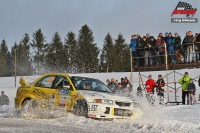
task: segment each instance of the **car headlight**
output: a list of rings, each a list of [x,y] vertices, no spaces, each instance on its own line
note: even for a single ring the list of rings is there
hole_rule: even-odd
[[[113,104],[113,101],[112,100],[104,99],[94,99],[94,101],[92,102],[97,103],[109,104]]]

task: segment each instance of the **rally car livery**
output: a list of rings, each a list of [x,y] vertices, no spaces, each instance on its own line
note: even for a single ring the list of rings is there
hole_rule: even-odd
[[[134,116],[137,112],[137,107],[135,107],[136,104],[134,100],[114,94],[104,83],[97,79],[92,78],[88,77],[75,76],[62,73],[53,73],[49,74],[46,74],[40,77],[32,83],[28,84],[22,76],[19,81],[21,85],[18,89],[15,98],[15,107],[20,110],[26,105],[28,101],[32,101],[37,107],[41,107],[57,109],[62,109],[66,111],[72,112],[79,116],[83,116],[95,118],[130,118]]]

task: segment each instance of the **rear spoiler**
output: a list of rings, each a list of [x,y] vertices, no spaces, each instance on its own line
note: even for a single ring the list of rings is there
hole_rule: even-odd
[[[26,86],[27,85],[26,81],[24,77],[20,77],[19,84],[23,85],[21,86]]]

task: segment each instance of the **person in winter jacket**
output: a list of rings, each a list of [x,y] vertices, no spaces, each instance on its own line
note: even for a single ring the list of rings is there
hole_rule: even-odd
[[[199,40],[199,42],[198,42],[198,35],[200,37],[198,33],[196,33],[194,39],[193,39],[193,43],[194,43],[194,51],[195,51],[196,56],[195,55],[196,59],[195,60],[196,62],[199,62],[200,61],[200,40]],[[200,39],[200,38],[199,39]]]
[[[108,86],[113,90],[116,90],[117,88],[115,81],[115,79],[113,78],[111,78],[111,81]]]
[[[136,36],[134,35],[132,35],[132,38],[130,42],[130,47],[132,50],[132,57],[134,58],[133,63],[135,65],[137,65],[137,49],[136,48],[138,44],[138,39],[134,37]]]
[[[0,106],[7,105],[9,105],[9,100],[8,96],[5,95],[4,91],[1,91],[0,102]]]
[[[196,87],[194,83],[193,84],[193,79],[190,79],[190,82],[188,86],[189,92],[189,104],[191,104],[191,105],[195,103],[196,103],[195,93],[196,89]]]
[[[152,75],[149,75],[148,78],[150,79],[147,80],[145,85],[147,93],[154,92],[155,84],[154,80],[152,79]]]
[[[158,65],[158,63],[157,58],[156,58],[158,54],[156,49],[157,49],[155,45],[156,45],[156,39],[152,36],[151,35],[149,43],[151,46],[151,50],[150,48],[152,55],[151,59],[153,64],[152,65],[154,64],[157,65]]]
[[[198,45],[198,49],[199,48],[197,52],[199,52],[196,54],[199,54],[198,58],[199,56],[199,60],[197,61],[200,61],[200,32],[196,38],[196,45]]]
[[[164,65],[165,63],[165,49],[164,40],[162,40],[161,36],[158,36],[158,40],[157,38],[156,43],[157,51],[159,52],[159,56],[157,56],[157,61],[160,63],[158,64]]]
[[[174,35],[174,43],[175,47],[176,57],[177,62],[181,62],[180,63],[182,62],[182,58],[180,58],[183,56],[178,57],[180,56],[178,55],[182,54],[181,55],[184,53],[182,52],[181,48],[182,50],[181,45],[181,39],[177,32],[175,32]],[[179,53],[180,53],[180,54],[176,54]]]
[[[165,82],[163,78],[162,79],[162,75],[158,75],[158,80],[157,80],[155,85],[156,89],[156,91],[159,93],[156,95],[160,95],[164,97],[164,92],[163,94],[164,90]]]
[[[137,42],[139,42],[137,48],[138,64],[138,67],[143,67],[144,65],[144,57],[145,53],[143,43],[142,44],[143,39],[139,39],[141,40]]]
[[[175,49],[174,46],[174,37],[172,37],[172,33],[170,32],[167,39],[166,38],[166,43],[168,52],[170,59],[170,63],[176,63]]]
[[[152,59],[152,57],[151,46],[147,40],[147,39],[145,36],[143,37],[142,46],[144,46],[145,58],[145,66],[149,66],[147,65],[151,66],[153,64]]]
[[[185,51],[184,60],[186,62],[190,62],[190,54],[192,54],[192,61],[194,59],[193,48],[193,41],[192,43],[193,39],[193,36],[191,31],[187,31],[189,32],[186,32],[186,35],[182,43],[182,44],[184,47],[184,53]]]
[[[180,80],[179,78],[179,84],[183,85],[182,86],[182,104],[185,105],[185,98],[187,95],[187,100],[189,95],[188,86],[190,81],[190,77],[188,76],[188,72],[185,72],[184,77],[183,76]],[[189,104],[189,101],[186,102]]]

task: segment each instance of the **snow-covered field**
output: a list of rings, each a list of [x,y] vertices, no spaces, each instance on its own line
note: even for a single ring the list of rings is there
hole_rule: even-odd
[[[170,103],[166,106],[149,106],[145,99],[140,100],[134,95],[134,98],[141,103],[142,107],[142,115],[141,115],[129,120],[124,119],[122,120],[104,121],[89,119],[82,117],[78,117],[72,114],[68,114],[60,111],[38,111],[34,117],[26,117],[24,116],[14,108],[14,98],[16,93],[17,87],[14,87],[14,77],[0,77],[0,91],[4,90],[6,95],[8,95],[10,100],[10,107],[0,107],[0,133],[11,133],[9,132],[18,133],[33,133],[37,132],[41,133],[68,132],[72,133],[76,132],[88,132],[109,133],[107,132],[123,133],[121,132],[128,133],[138,132],[145,133],[149,132],[156,133],[154,132],[173,133],[187,133],[192,132],[196,133],[200,132],[200,104],[198,103],[194,105],[178,105]],[[121,77],[130,77],[130,73],[96,73],[94,74],[79,74],[82,75],[89,76],[97,78],[104,82],[108,79],[113,77],[119,81],[120,81]],[[200,69],[189,69],[187,70],[178,70],[177,72],[182,74],[186,71],[189,72],[189,75],[191,78],[195,78],[200,75]],[[165,70],[160,72],[143,72],[140,74],[147,76],[151,74],[156,81],[158,74],[166,75]],[[134,71],[133,76],[134,93],[135,93],[139,83],[138,73]],[[172,102],[175,101],[174,93],[175,92],[170,92],[169,100]],[[174,81],[174,72],[168,76],[169,83],[170,82]],[[198,96],[200,92],[199,87],[196,81],[195,82],[197,89],[196,98],[198,101]],[[181,93],[180,88],[177,94],[177,98],[180,103],[181,101]],[[176,83],[182,76],[176,73],[175,78]],[[30,76],[26,79],[29,80],[35,79],[39,76]],[[17,77],[17,86],[19,86],[18,82],[20,77]],[[166,101],[168,98],[167,93],[165,93]],[[147,78],[143,77],[143,82],[145,82]],[[170,84],[170,86],[174,87],[174,83]],[[176,84],[177,88],[181,85]],[[171,91],[174,89],[168,88]],[[165,76],[165,82],[167,79]],[[167,72],[171,73],[172,71]]]

